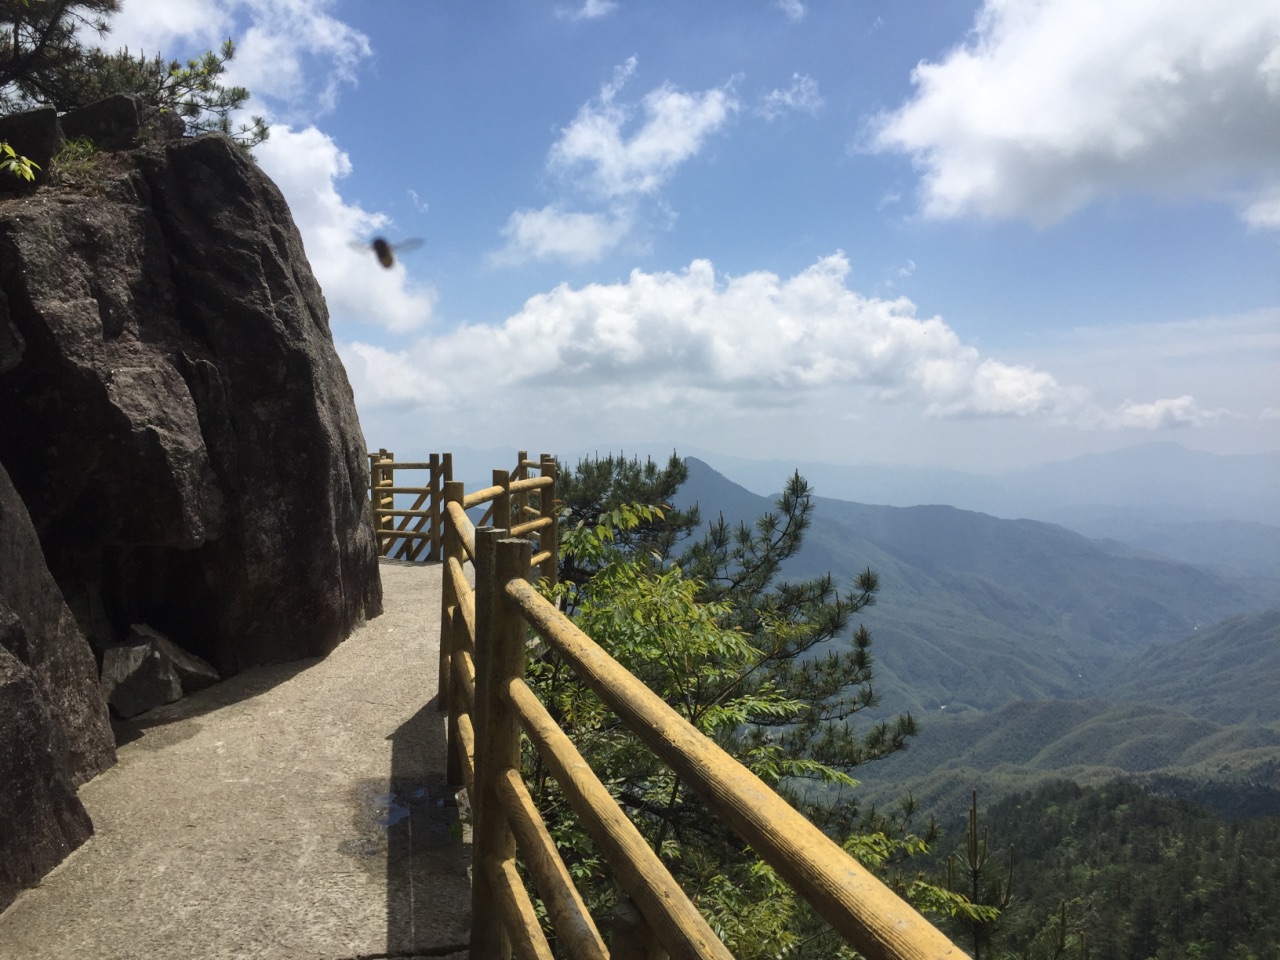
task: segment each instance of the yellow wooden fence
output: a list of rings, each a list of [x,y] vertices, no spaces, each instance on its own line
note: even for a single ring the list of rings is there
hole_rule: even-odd
[[[492,486],[467,494],[461,481],[442,480],[440,551],[443,564],[439,706],[448,713],[449,780],[466,786],[473,815],[473,872],[472,957],[550,960],[552,954],[516,865],[518,857],[542,900],[562,950],[568,957],[623,960],[728,958],[732,956],[524,680],[530,629],[565,661],[611,710],[853,946],[870,960],[958,960],[966,954],[739,762],[710,741],[616,661],[535,589],[530,579],[540,576],[554,582],[557,568],[556,463],[548,454],[533,462],[522,452],[515,471],[494,470]],[[608,945],[585,906],[520,774],[521,736],[532,744],[629,898],[612,920]],[[492,505],[478,527],[465,512],[482,504]]]
[[[370,466],[370,488],[373,523],[380,555],[407,560],[438,560],[441,541],[440,509],[442,483],[452,478],[452,454],[432,454],[426,462],[395,462],[393,453],[384,448],[368,455]],[[395,477],[396,471],[419,471],[429,472],[425,486],[398,484]],[[396,509],[395,494],[411,494],[415,497],[411,507]]]

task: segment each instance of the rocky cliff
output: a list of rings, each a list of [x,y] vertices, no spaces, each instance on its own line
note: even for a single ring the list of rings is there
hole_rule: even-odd
[[[101,154],[71,182],[57,178],[29,195],[0,200],[0,457],[39,540],[48,568],[98,657],[144,623],[228,675],[254,664],[323,655],[382,607],[375,544],[367,509],[365,448],[348,381],[333,346],[324,299],[307,263],[300,238],[279,190],[228,138],[212,135]],[[25,630],[26,656],[9,641],[16,633],[0,624],[8,661],[0,657],[0,680],[26,699],[49,690],[18,675],[44,641]],[[48,742],[70,755],[83,748],[83,737],[44,702],[58,735]],[[19,736],[18,722],[0,714],[0,741]]]

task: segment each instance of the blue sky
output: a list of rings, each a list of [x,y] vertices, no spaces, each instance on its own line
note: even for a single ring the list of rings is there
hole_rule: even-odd
[[[1280,449],[1280,13],[1276,0],[1028,0],[852,2],[487,2],[266,0],[124,0],[112,42],[184,56],[233,36],[240,45],[232,79],[251,88],[274,133],[257,156],[288,198],[327,300],[369,444],[409,452],[493,445],[552,451],[681,449],[807,461],[917,463],[981,470],[1031,464],[1161,439],[1225,454]],[[376,234],[427,241],[387,272],[349,243]]]

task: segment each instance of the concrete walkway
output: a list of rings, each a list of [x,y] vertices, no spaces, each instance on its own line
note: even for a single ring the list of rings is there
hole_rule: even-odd
[[[0,957],[4,960],[332,960],[466,956],[469,921],[469,841],[465,843],[452,791],[444,783],[444,722],[436,707],[440,567],[381,563],[386,609],[324,659],[253,670],[137,719],[114,767],[79,790],[95,826],[95,836],[0,916]]]

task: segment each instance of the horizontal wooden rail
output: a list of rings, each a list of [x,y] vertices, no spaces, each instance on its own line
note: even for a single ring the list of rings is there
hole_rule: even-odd
[[[466,495],[462,501],[464,509],[468,509],[491,501],[500,495],[504,492],[504,488],[499,486],[490,486]]]
[[[459,714],[456,721],[462,765],[463,783],[470,795],[474,795],[475,786],[474,781],[474,769],[475,735],[470,713]]]
[[[556,522],[554,518],[548,517],[541,517],[538,519],[532,520],[512,526],[509,531],[511,536],[521,537],[528,533],[548,528]]]
[[[409,540],[431,540],[433,536],[430,532],[419,532],[407,530],[381,529],[375,529],[375,533],[378,537],[392,540],[401,538]]]
[[[429,517],[433,515],[434,511],[430,509],[407,509],[375,508],[374,513],[379,516]],[[405,531],[391,531],[390,532],[402,533]]]
[[[374,461],[374,465],[385,470],[403,470],[407,469],[418,470],[426,470],[431,469],[433,465],[429,462],[419,462],[397,461],[390,459]]]
[[[543,476],[513,481],[510,483],[510,491],[515,492],[528,491],[552,486],[554,482],[554,478],[547,476]]]
[[[459,682],[459,691],[468,717],[474,710],[474,698],[475,670],[473,662],[469,654],[465,651],[455,651],[454,660],[454,679]]]
[[[623,887],[637,904],[661,941],[677,960],[703,960],[709,958],[732,960],[732,956],[689,900],[673,877],[545,708],[521,678],[510,679],[503,693],[544,762],[552,772],[587,833],[604,854]]]
[[[503,859],[492,856],[481,857],[480,867],[497,902],[499,915],[522,960],[554,960],[531,901],[512,859]]]
[[[535,804],[518,771],[509,768],[502,772],[498,785],[498,794],[535,886],[542,897],[556,933],[576,960],[608,960],[608,951],[564,864]]]
[[[448,501],[446,505],[446,512],[460,539],[460,544],[468,559],[474,559],[475,553],[475,528],[464,512],[464,508],[459,506],[457,501]]]
[[[855,948],[871,960],[935,960],[965,956],[945,936],[739,762],[715,745],[604,651],[523,579],[510,579],[502,589],[519,607],[526,620],[613,712],[691,787]],[[640,906],[652,925],[654,919]]]

